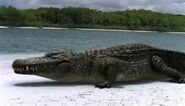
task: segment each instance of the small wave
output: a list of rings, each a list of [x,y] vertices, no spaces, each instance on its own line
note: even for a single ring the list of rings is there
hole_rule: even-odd
[[[169,32],[167,33],[178,34],[185,34],[185,32]]]
[[[155,31],[151,31],[137,30],[129,30],[115,29],[95,29],[81,28],[73,28],[77,30],[88,31],[105,31],[110,32],[108,31],[113,32],[143,32],[141,33],[150,32],[157,32]]]
[[[0,26],[0,28],[10,28],[5,26],[4,26]]]
[[[41,27],[41,29],[67,29],[69,28],[65,28],[53,27]]]
[[[24,29],[39,29],[39,27],[14,27],[12,28]]]

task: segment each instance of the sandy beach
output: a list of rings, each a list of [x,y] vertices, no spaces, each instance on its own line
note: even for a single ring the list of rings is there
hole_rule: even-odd
[[[13,72],[11,65],[14,59],[19,58],[23,58],[32,57],[36,55],[11,54],[13,55],[0,55],[0,105],[3,106],[183,106],[185,103],[185,84],[178,84],[166,82],[161,82],[157,81],[151,82],[142,82],[123,84],[117,84],[113,87],[109,89],[102,89],[96,88],[90,84],[64,84],[56,82],[43,78],[36,76],[22,75],[18,75]]]

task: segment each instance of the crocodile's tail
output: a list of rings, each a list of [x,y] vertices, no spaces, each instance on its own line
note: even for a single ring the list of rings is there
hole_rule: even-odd
[[[178,71],[179,71],[184,74],[185,74],[185,53],[181,52],[166,50],[160,50],[158,54],[159,54],[161,58],[165,61],[168,66],[177,70]]]

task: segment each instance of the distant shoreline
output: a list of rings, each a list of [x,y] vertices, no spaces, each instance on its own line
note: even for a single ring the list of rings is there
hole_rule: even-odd
[[[23,27],[14,27],[0,26],[0,29],[12,28],[21,29],[47,29],[51,30],[60,29],[71,29],[75,30],[88,31],[104,31],[108,32],[106,31],[115,32],[159,32],[157,31],[152,31],[138,30],[128,30],[114,29],[102,29],[88,28],[67,28],[53,27],[33,27],[29,26]],[[163,33],[168,33],[181,34],[185,34],[185,32],[165,32]]]

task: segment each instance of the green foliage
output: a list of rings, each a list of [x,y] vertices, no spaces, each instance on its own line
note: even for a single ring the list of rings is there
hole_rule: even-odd
[[[0,23],[1,25],[14,26],[18,26],[23,25],[26,20],[25,19],[25,15],[21,12],[23,11],[20,11],[13,7],[9,6],[10,7],[0,7]]]
[[[59,9],[60,8],[40,8],[36,9],[18,10],[16,8],[9,6],[11,7],[0,7],[0,25],[11,26],[38,26],[40,27],[45,26],[66,27],[74,27],[101,28],[123,29],[151,30],[162,31],[185,31],[185,16],[183,15],[176,15],[164,13],[159,13],[147,10],[127,10],[123,11],[105,12],[87,8],[77,8],[71,7]]]

